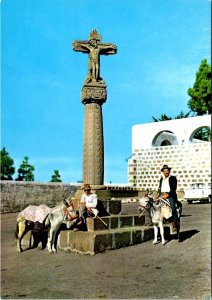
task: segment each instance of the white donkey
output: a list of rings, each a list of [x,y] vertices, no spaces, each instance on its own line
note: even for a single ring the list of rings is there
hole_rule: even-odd
[[[145,210],[147,210],[149,214],[153,224],[154,228],[154,237],[153,244],[155,244],[157,243],[158,231],[158,226],[160,229],[161,241],[164,246],[166,242],[166,241],[164,237],[164,232],[163,219],[164,217],[167,219],[171,217],[172,215],[172,213],[170,209],[164,213],[162,210],[164,209],[162,207],[166,208],[162,205],[161,205],[160,201],[156,201],[151,198],[147,195],[144,196],[144,197],[139,200],[139,211],[141,211],[141,215],[143,214]]]
[[[74,211],[74,207],[72,203],[69,203],[65,200],[64,199],[63,204],[59,205],[52,209],[45,222],[45,226],[49,226],[49,232],[48,241],[47,245],[49,253],[56,252],[57,252],[57,240],[60,229],[62,224],[64,223],[68,225],[68,229],[73,229],[75,224],[77,227],[77,222],[79,221],[79,217],[78,213]]]

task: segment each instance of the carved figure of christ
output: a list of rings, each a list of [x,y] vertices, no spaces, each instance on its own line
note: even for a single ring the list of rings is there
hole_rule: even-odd
[[[114,44],[110,43],[99,43],[99,41],[94,38],[95,39],[91,39],[88,41],[74,41],[73,44],[73,48],[75,51],[79,51],[83,53],[89,54],[88,69],[88,75],[86,79],[87,83],[92,81],[94,82],[98,82],[102,83],[103,81],[101,77],[100,76],[100,55],[105,55],[116,54],[117,50],[116,46]]]

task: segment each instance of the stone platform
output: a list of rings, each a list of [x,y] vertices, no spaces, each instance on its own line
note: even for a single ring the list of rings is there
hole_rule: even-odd
[[[62,230],[58,238],[58,250],[69,252],[76,252],[82,254],[88,254],[92,255],[109,250],[113,250],[138,244],[154,239],[154,231],[153,226],[145,225],[145,216],[139,217],[139,215],[115,215],[107,217],[101,217],[107,225],[107,228],[98,218],[87,218],[87,225],[88,231],[82,231]],[[170,234],[176,234],[172,232],[172,224],[164,224],[165,239],[169,239]],[[29,245],[30,233],[29,231],[22,241],[23,249],[27,249]]]
[[[154,231],[153,226],[145,226],[145,216],[139,217],[139,215],[123,215],[116,216],[102,217],[102,219],[107,224],[108,228],[98,219],[90,218],[87,219],[87,223],[88,231],[72,231],[68,230],[62,231],[59,236],[58,243],[59,249],[62,250],[81,253],[82,254],[88,254],[93,255],[97,253],[103,252],[107,250],[112,250],[134,245],[142,243],[147,241],[153,239],[154,235]],[[169,225],[164,225],[165,237],[172,233],[172,226],[168,224]]]

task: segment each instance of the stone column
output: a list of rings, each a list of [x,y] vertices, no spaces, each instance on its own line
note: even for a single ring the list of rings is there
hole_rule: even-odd
[[[85,106],[84,121],[84,134],[83,157],[83,184],[88,183],[95,189],[104,189],[104,143],[103,132],[102,109],[102,104],[106,101],[107,95],[105,82],[100,75],[100,55],[109,55],[117,53],[117,47],[112,43],[101,43],[101,37],[95,28],[89,35],[88,41],[79,40],[73,41],[73,50],[88,54],[88,73],[86,77],[85,84],[83,85],[81,97],[82,102]]]
[[[107,95],[106,92],[106,85],[97,83],[86,83],[83,87],[81,96],[82,102],[85,106],[84,111],[84,133],[83,156],[83,182],[91,184],[94,188],[99,188],[103,187],[104,181],[104,141],[103,128],[102,109],[102,105],[106,100]]]

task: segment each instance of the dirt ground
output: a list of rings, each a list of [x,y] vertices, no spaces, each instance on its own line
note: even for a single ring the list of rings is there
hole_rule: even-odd
[[[60,251],[55,254],[50,254],[46,250],[35,249],[17,253],[14,238],[14,231],[17,214],[1,214],[1,299],[8,299],[134,299],[200,299],[207,300],[211,299],[211,204],[188,204],[183,201],[183,215],[181,219],[181,230],[182,242],[172,239],[164,246],[160,243],[153,245],[151,240],[142,244],[116,250],[109,251],[92,256]],[[137,203],[123,204],[124,212],[137,212]]]

